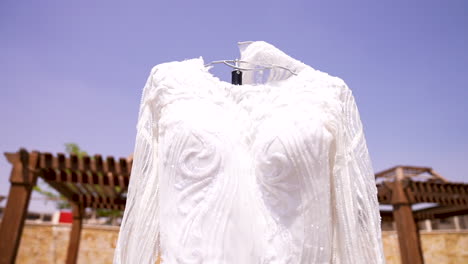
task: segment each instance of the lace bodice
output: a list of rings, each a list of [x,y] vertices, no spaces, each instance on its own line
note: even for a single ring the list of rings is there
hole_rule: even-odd
[[[163,263],[279,263],[383,263],[379,212],[374,175],[363,132],[362,125],[352,92],[340,78],[330,76],[292,58],[270,44],[258,41],[240,45],[242,60],[263,64],[281,65],[299,73],[294,75],[282,69],[273,69],[268,72],[244,72],[244,85],[236,86],[220,80],[211,74],[202,57],[159,64],[153,68],[144,88],[140,107],[133,164],[126,206],[113,263],[154,263],[159,253]]]

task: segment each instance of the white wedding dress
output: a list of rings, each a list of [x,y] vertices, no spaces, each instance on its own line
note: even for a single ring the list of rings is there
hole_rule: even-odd
[[[287,55],[272,45],[262,41],[240,44],[241,60],[262,65],[281,65],[299,74],[294,75],[283,69],[276,68],[266,72],[244,72],[244,85],[237,86],[220,80],[208,71],[202,58],[159,64],[152,69],[142,94],[137,130],[133,164],[126,206],[113,263],[154,263],[160,254],[163,264],[189,263],[232,264],[362,263],[371,264],[384,263],[381,236],[379,210],[373,170],[367,148],[362,125],[352,92],[342,80],[317,70]]]

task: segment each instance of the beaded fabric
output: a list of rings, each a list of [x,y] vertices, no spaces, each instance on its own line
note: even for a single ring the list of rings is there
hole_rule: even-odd
[[[296,263],[384,263],[376,185],[360,117],[352,92],[341,79],[317,70],[289,56],[269,43],[256,41],[248,43],[240,43],[241,60],[261,65],[279,65],[290,69],[298,75],[280,68],[261,71],[244,72],[244,85],[238,86],[222,81],[210,73],[202,57],[159,64],[152,69],[142,93],[140,105],[133,164],[125,209],[113,263],[154,263],[160,255],[163,264],[190,263],[222,264]]]

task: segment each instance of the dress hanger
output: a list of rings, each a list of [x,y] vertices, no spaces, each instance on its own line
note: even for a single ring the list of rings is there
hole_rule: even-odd
[[[286,67],[281,66],[272,64],[268,65],[261,65],[253,63],[243,60],[236,59],[234,60],[223,60],[213,61],[209,63],[204,65],[206,67],[216,64],[220,64],[221,63],[226,65],[234,69],[235,69],[232,73],[232,84],[239,85],[243,84],[242,83],[242,71],[255,71],[271,69],[278,68],[283,69],[289,71],[292,75],[297,75],[297,73]],[[253,68],[247,68],[238,66],[242,63],[244,63],[254,65],[259,67]]]
[[[223,60],[213,61],[209,63],[204,65],[206,67],[210,66],[214,64],[218,64],[222,63],[237,70],[244,71],[249,71],[264,70],[269,69],[280,68],[289,71],[292,75],[297,75],[297,73],[286,67],[281,66],[272,64],[268,65],[261,65],[249,62],[244,60],[240,60],[236,59],[237,60]],[[259,67],[257,68],[248,68],[237,66],[242,63],[244,63],[254,65]]]
[[[242,71],[255,71],[268,70],[278,68],[285,70],[289,72],[294,75],[298,75],[298,72],[294,71],[287,67],[269,63],[263,63],[261,64],[243,60],[236,59],[234,60],[221,60],[213,61],[209,63],[204,65],[206,67],[221,63],[234,69],[232,72],[232,84],[236,84],[238,85],[242,84]],[[256,41],[243,41],[238,43],[239,46],[247,44],[251,44]],[[239,66],[243,63],[253,65],[253,68],[248,68]]]

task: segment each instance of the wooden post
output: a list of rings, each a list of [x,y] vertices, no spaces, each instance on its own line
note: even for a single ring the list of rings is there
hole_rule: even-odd
[[[84,209],[82,205],[78,204],[72,203],[72,212],[73,218],[72,227],[70,235],[66,264],[73,264],[77,263],[79,248],[83,217],[84,213]]]
[[[420,264],[424,263],[423,259],[418,230],[417,230],[413,215],[412,213],[411,202],[406,193],[403,184],[404,177],[402,168],[398,167],[396,170],[397,176],[395,180],[392,184],[392,201],[394,218],[396,225],[399,242],[400,252],[402,264]]]
[[[38,152],[32,152],[30,155],[25,149],[21,149],[16,153],[5,153],[7,160],[13,165],[10,177],[11,186],[9,192],[7,203],[0,229],[0,264],[10,264],[15,262],[20,242],[31,194],[32,188],[36,183],[37,179],[37,175],[34,171],[37,165],[39,154]]]

